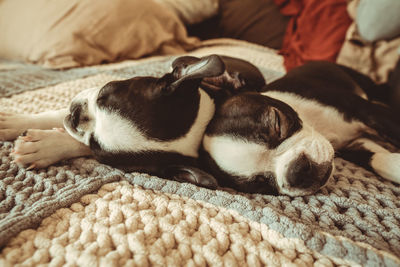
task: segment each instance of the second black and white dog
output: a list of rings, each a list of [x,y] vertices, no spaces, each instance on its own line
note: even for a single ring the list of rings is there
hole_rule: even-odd
[[[13,139],[29,128],[47,129],[64,126],[69,134],[56,130],[29,130],[16,141],[14,156],[18,164],[33,167],[44,167],[61,159],[92,154],[100,161],[128,171],[143,171],[163,177],[214,188],[218,185],[232,187],[240,191],[258,193],[276,193],[294,196],[312,194],[327,183],[334,169],[333,159],[336,153],[378,173],[383,177],[400,183],[400,154],[390,152],[375,142],[378,137],[400,146],[400,122],[387,108],[363,99],[364,91],[372,91],[374,84],[365,77],[355,72],[331,63],[315,62],[293,70],[282,78],[265,86],[263,75],[252,65],[241,60],[213,55],[203,58],[186,57],[178,58],[173,64],[173,71],[160,78],[152,77],[138,77],[122,81],[113,81],[103,87],[85,90],[74,98],[69,109],[33,115],[0,114],[0,139]],[[203,147],[198,154],[201,143]],[[198,163],[199,155],[202,164]]]
[[[312,194],[326,184],[334,169],[333,159],[336,154],[375,172],[388,180],[400,183],[400,153],[392,153],[380,145],[378,141],[387,141],[400,147],[400,119],[388,108],[365,99],[366,95],[375,93],[376,87],[372,80],[348,68],[327,62],[311,62],[289,72],[283,77],[265,86],[260,93],[240,93],[227,99],[217,107],[214,117],[207,128],[203,143],[205,164],[212,174],[219,178],[219,183],[241,191],[257,193],[276,193],[294,196]]]

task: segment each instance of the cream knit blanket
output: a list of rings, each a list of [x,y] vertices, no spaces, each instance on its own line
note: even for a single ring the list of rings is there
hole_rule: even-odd
[[[183,265],[192,266],[255,266],[310,265],[331,266],[335,265],[400,266],[400,186],[383,180],[370,172],[340,159],[335,159],[336,171],[332,180],[326,187],[313,196],[291,198],[252,194],[241,194],[228,189],[211,190],[137,173],[124,173],[87,158],[70,160],[42,170],[27,171],[12,164],[9,154],[13,143],[5,142],[0,144],[0,244],[4,247],[0,255],[0,266],[30,266],[44,264],[55,266],[88,266],[92,265],[111,266],[179,266]],[[29,86],[19,87],[19,83],[29,83],[25,80],[14,79],[16,86],[26,92],[0,99],[0,112],[38,112],[67,106],[70,99],[79,91],[92,86],[100,86],[110,80],[126,78],[135,75],[159,75],[168,70],[173,57],[156,57],[142,60],[125,62],[92,68],[98,74],[78,74],[67,79],[58,73],[61,82],[48,86],[45,78],[41,89],[27,91]],[[269,81],[283,74],[282,59],[269,49],[243,42],[222,39],[208,42],[191,54],[199,56],[214,53],[229,55],[245,59],[258,66]],[[39,79],[41,71],[35,70]],[[0,79],[0,90],[4,84]]]

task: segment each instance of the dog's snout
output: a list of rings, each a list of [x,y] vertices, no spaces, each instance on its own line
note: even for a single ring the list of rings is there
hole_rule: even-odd
[[[311,162],[305,155],[301,155],[301,156],[294,160],[290,165],[287,176],[287,181],[291,187],[295,187],[306,188],[312,185],[312,164]]]
[[[330,176],[333,168],[333,163],[329,161],[322,163],[316,163],[311,160],[304,154],[302,154],[296,159],[291,162],[288,170],[287,177],[287,181],[290,187],[297,188],[305,189],[317,186],[321,187],[326,183]]]
[[[327,162],[322,165],[324,165],[322,169],[323,171],[320,176],[319,182],[321,187],[322,186],[325,185],[329,179],[333,171],[333,162]]]

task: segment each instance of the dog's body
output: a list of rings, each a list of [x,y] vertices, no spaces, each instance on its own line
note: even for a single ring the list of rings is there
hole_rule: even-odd
[[[400,183],[400,154],[390,152],[375,142],[379,140],[388,140],[395,145],[400,146],[400,121],[387,107],[365,100],[364,90],[371,91],[374,85],[368,78],[342,66],[326,62],[312,62],[293,70],[283,77],[265,86],[262,93],[242,93],[226,99],[217,109],[213,119],[207,128],[203,143],[205,164],[212,174],[219,178],[219,182],[242,191],[268,193],[279,193],[294,196],[313,193],[326,183],[332,173],[335,151],[340,156],[373,171],[390,180]]]
[[[340,152],[343,157],[373,170],[384,177],[396,182],[400,182],[400,154],[391,153],[369,138],[359,139],[366,134],[375,136],[382,134],[396,145],[400,144],[400,129],[398,121],[388,109],[362,99],[363,89],[369,91],[372,82],[357,74],[333,64],[320,62],[293,70],[282,78],[266,86],[263,77],[257,68],[247,62],[231,58],[212,55],[204,58],[185,57],[179,58],[173,63],[173,71],[160,78],[143,77],[111,82],[103,87],[85,90],[75,97],[71,104],[70,109],[35,115],[0,115],[0,139],[13,139],[29,128],[48,129],[64,126],[69,134],[58,130],[29,130],[27,134],[16,141],[15,161],[21,165],[33,167],[44,167],[62,159],[93,154],[100,161],[128,171],[142,171],[168,178],[213,188],[217,187],[217,182],[209,172],[218,178],[218,183],[245,192],[278,193],[294,196],[313,193],[325,184],[332,174],[335,151]],[[200,170],[197,159],[201,142],[200,158],[203,163]],[[55,157],[47,158],[48,153],[56,153]]]

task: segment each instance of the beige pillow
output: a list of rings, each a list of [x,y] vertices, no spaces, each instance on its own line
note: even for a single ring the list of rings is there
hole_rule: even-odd
[[[187,37],[187,33],[183,24],[175,14],[161,5],[150,0],[29,0],[1,0],[0,5],[0,58],[23,60],[33,63],[38,63],[47,67],[58,68],[66,68],[110,62],[126,59],[133,59],[154,54],[169,54],[183,52],[194,47],[197,42],[197,39]]]

